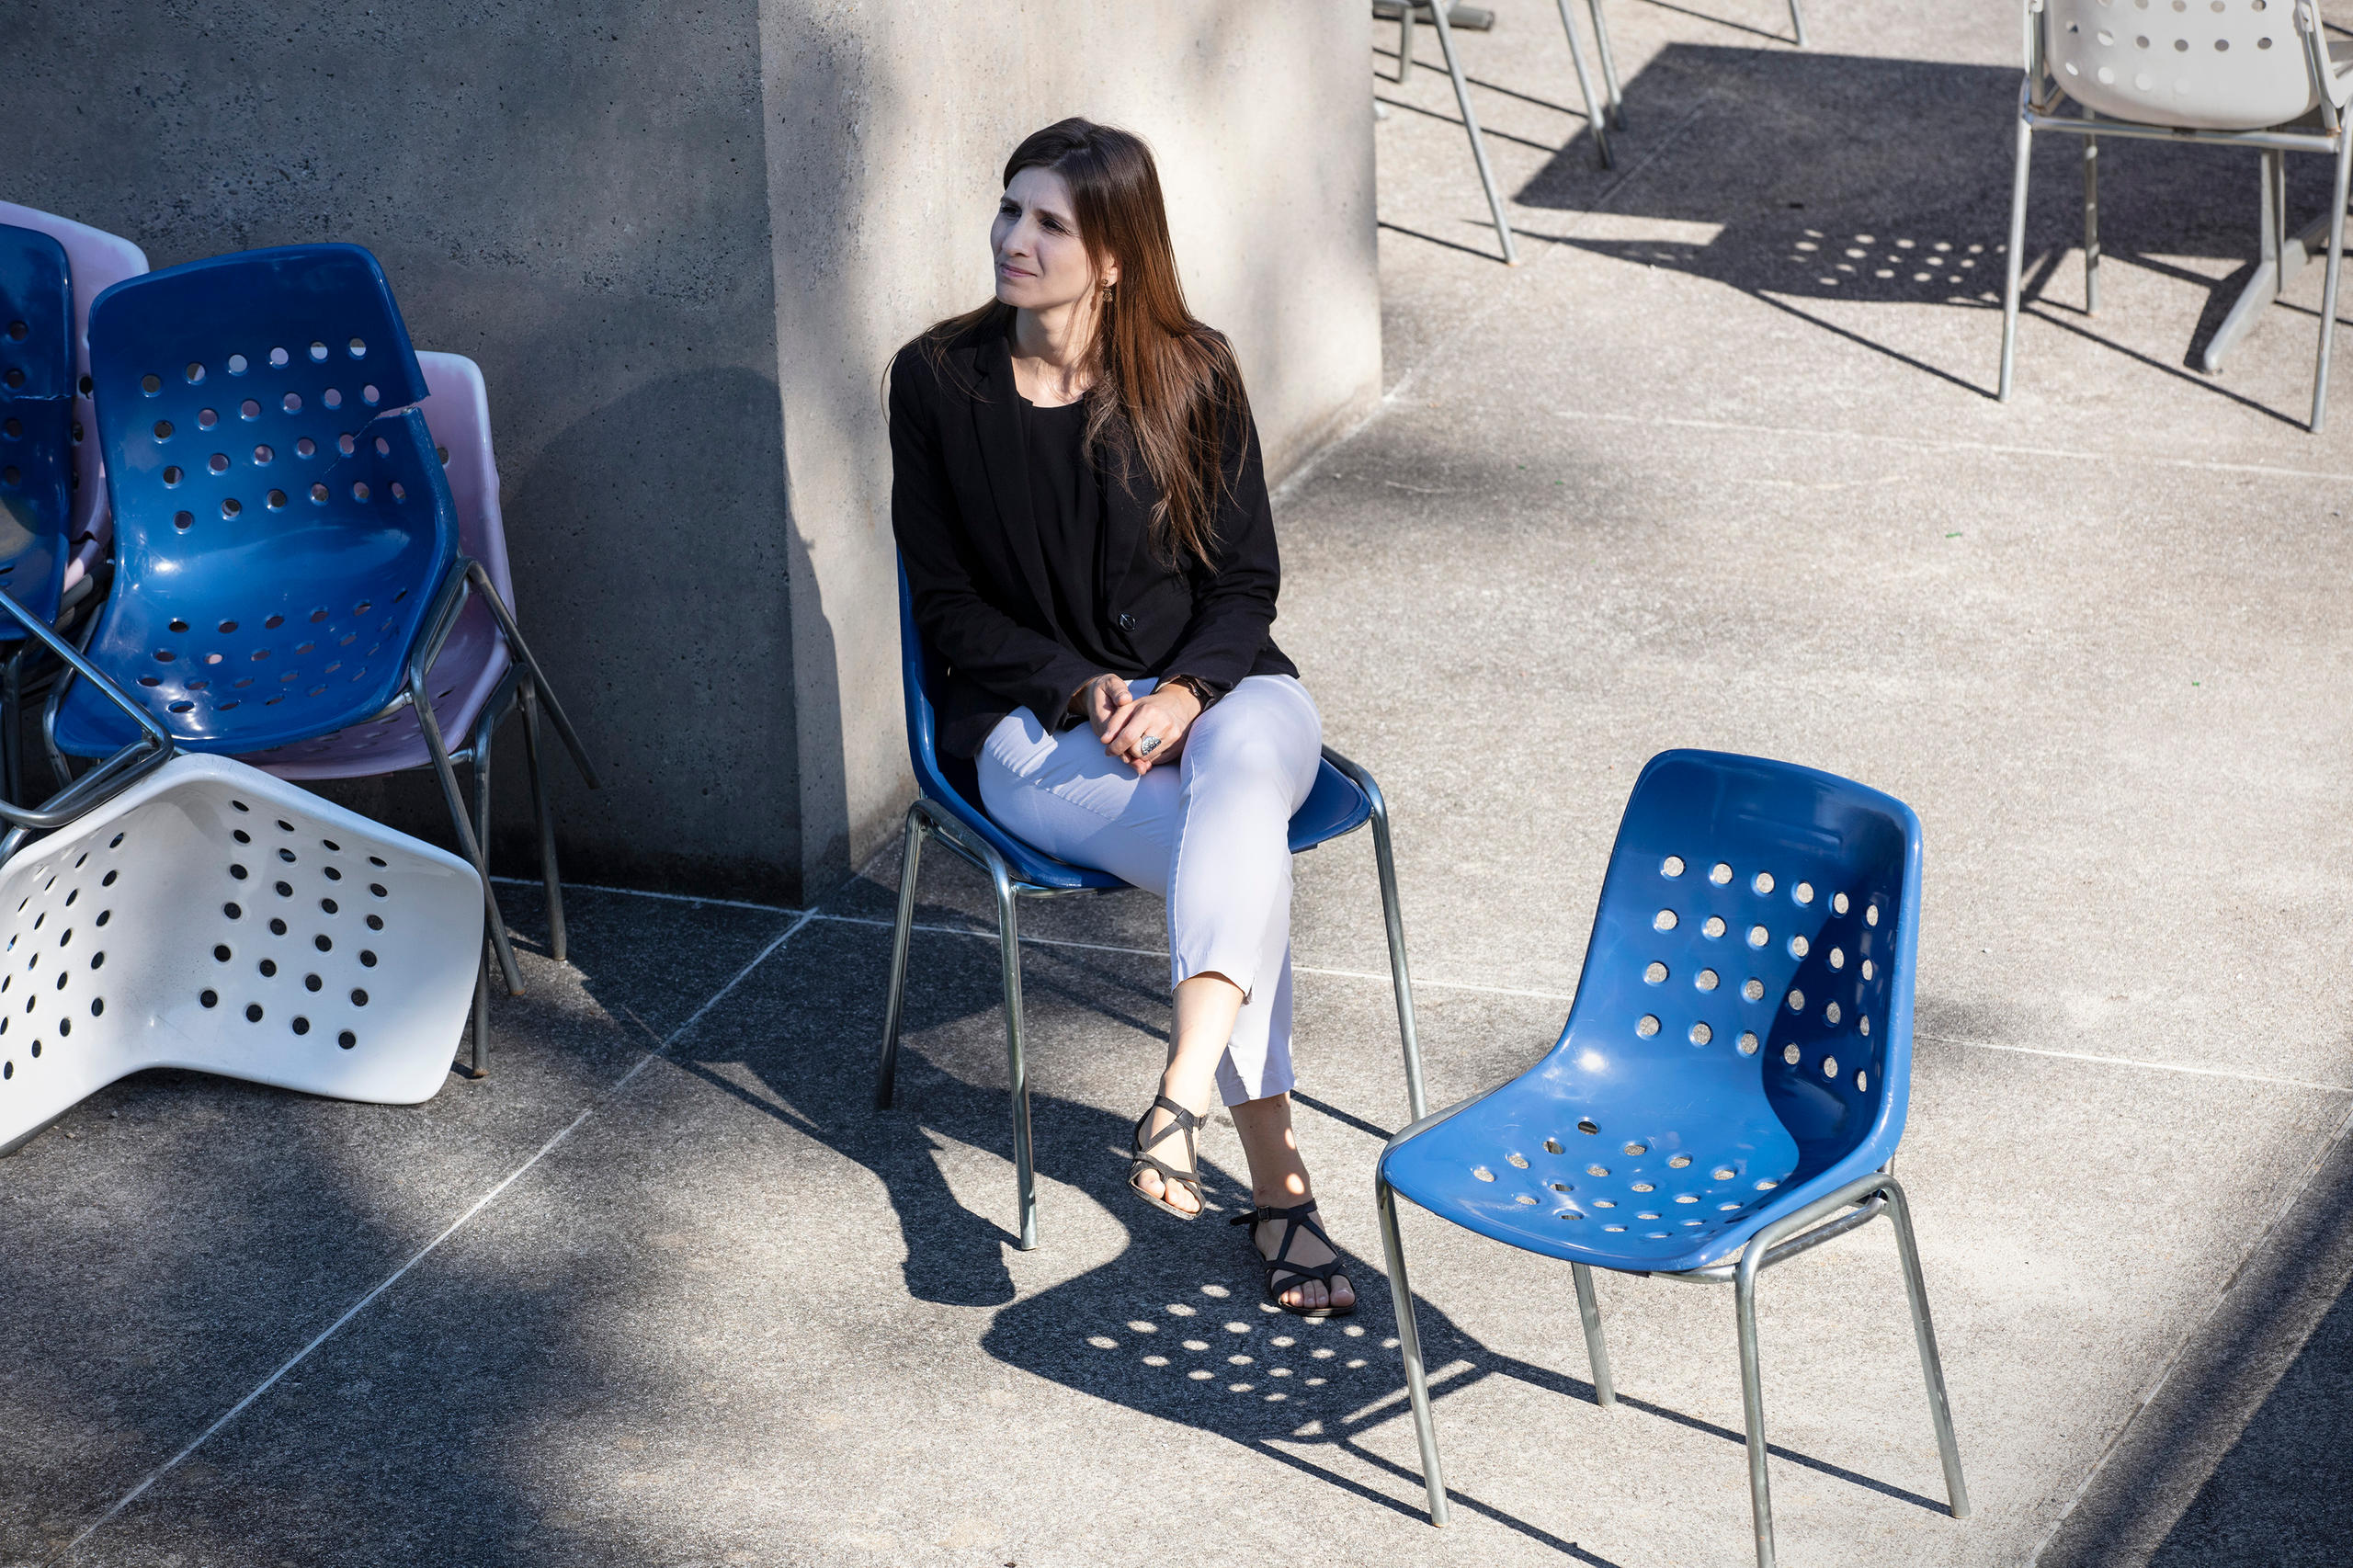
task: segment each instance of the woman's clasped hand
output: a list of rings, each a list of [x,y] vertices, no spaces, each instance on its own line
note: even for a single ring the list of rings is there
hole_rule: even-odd
[[[1129,764],[1141,777],[1157,766],[1179,760],[1187,733],[1202,710],[1201,701],[1184,685],[1162,684],[1138,697],[1122,676],[1107,673],[1089,681],[1074,699],[1074,710],[1084,712],[1108,756]]]

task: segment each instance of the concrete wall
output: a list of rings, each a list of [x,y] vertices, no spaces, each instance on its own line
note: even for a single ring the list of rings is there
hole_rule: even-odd
[[[1021,133],[1069,112],[1125,123],[1155,142],[1195,310],[1235,337],[1278,473],[1370,403],[1379,386],[1370,95],[1361,7],[1340,0],[1191,0],[1143,6],[1117,0],[710,0],[692,8],[637,0],[488,6],[433,0],[362,10],[269,0],[97,0],[69,6],[21,0],[12,8],[7,197],[131,236],[161,266],[237,248],[335,238],[368,244],[385,263],[417,345],[473,356],[488,377],[521,618],[608,778],[599,794],[555,774],[566,870],[580,879],[784,897],[820,896],[887,836],[906,793],[878,377],[892,348],[931,320],[985,299],[996,167]],[[447,837],[431,790],[416,777],[334,791],[415,830]],[[521,851],[525,822],[513,767],[502,782],[503,846]]]

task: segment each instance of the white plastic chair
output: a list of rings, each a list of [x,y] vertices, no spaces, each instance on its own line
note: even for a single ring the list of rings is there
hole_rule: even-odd
[[[2325,41],[2313,0],[2026,0],[2026,74],[2021,87],[1998,396],[2006,402],[2012,391],[2032,136],[2039,129],[2083,136],[2086,312],[2097,307],[2097,137],[2108,136],[2234,145],[2256,149],[2261,156],[2261,245],[2258,267],[2203,356],[2211,372],[2326,235],[2324,296],[2311,417],[2314,433],[2324,426],[2353,139],[2346,134],[2345,113],[2353,87],[2353,48]],[[2325,216],[2293,237],[2284,232],[2284,152],[2324,152],[2336,157],[2334,197]],[[2061,112],[2068,99],[2080,108],[2076,116]]]
[[[52,631],[19,614],[32,634],[135,717],[142,736],[40,809],[0,804],[10,823],[0,867],[0,1154],[13,1150],[97,1089],[142,1068],[176,1066],[337,1097],[405,1105],[429,1099],[448,1075],[475,990],[483,933],[482,882],[471,864],[226,757],[175,752],[168,736]]]

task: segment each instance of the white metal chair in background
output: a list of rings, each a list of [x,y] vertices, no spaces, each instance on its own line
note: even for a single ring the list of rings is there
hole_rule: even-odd
[[[2212,373],[2325,236],[2324,295],[2311,416],[2313,432],[2324,425],[2353,139],[2347,137],[2344,113],[2353,92],[2353,62],[2336,57],[2347,45],[2327,43],[2311,0],[2026,0],[2026,73],[2020,94],[1998,396],[2006,402],[2012,392],[2032,137],[2036,131],[2065,131],[2086,139],[2083,159],[2086,311],[2097,307],[2097,147],[2101,136],[2235,145],[2259,153],[2261,238],[2258,267],[2202,356]],[[2284,152],[2323,152],[2336,158],[2332,204],[2321,218],[2295,235],[2286,233]],[[2067,99],[2082,112],[2063,113]]]
[[[1376,3],[1374,16],[1383,20],[1392,14],[1400,24],[1396,81],[1402,85],[1409,80],[1414,62],[1414,30],[1419,9],[1435,28],[1506,265],[1517,265],[1516,247],[1501,195],[1487,157],[1483,134],[1468,95],[1468,85],[1456,52],[1448,6],[1438,3],[1421,7],[1410,0],[1395,0],[1394,7]],[[1586,0],[1597,34],[1606,99],[1598,110],[1582,42],[1572,20],[1569,0],[1556,0],[1589,125],[1603,167],[1614,165],[1607,134],[1610,123],[1622,130],[1625,124],[1622,98],[1599,0]],[[1794,16],[1798,0],[1790,0]]]

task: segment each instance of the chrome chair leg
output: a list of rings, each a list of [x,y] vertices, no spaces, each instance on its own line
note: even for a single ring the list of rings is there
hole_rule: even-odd
[[[1382,900],[1385,931],[1391,962],[1393,995],[1397,1006],[1411,1120],[1419,1120],[1427,1112],[1411,981],[1404,935],[1392,836],[1384,797],[1372,775],[1353,761],[1327,746],[1322,751],[1324,758],[1368,797],[1379,885]]]
[[[895,1073],[911,936],[921,854],[930,826],[919,802],[906,812],[903,839],[903,861],[892,947],[882,1045],[879,1060],[873,1106],[877,1110],[889,1109],[894,1102]]]
[[[1017,1247],[1029,1251],[1038,1245],[1035,1182],[1029,1101],[1023,1047],[1021,979],[1017,924],[1017,896],[1006,866],[992,856],[991,870],[997,903],[1009,1086],[1012,1102],[1014,1156],[1017,1180],[1018,1218]]]
[[[2353,123],[2340,128],[2329,227],[2329,245],[2325,282],[2318,356],[2310,428],[2316,435],[2325,427],[2328,374],[2336,319],[2349,176],[2353,169]]]
[[[506,641],[511,654],[536,688],[546,708],[548,717],[558,736],[572,756],[587,786],[594,790],[602,785],[574,729],[528,645],[524,642],[512,612],[496,592],[484,569],[477,561],[465,562],[470,581],[487,605]]]
[[[1404,0],[1400,19],[1399,46],[1399,62],[1395,80],[1402,85],[1408,81],[1414,62],[1415,0]]]
[[[1448,1504],[1436,1439],[1413,1301],[1402,1244],[1394,1192],[1385,1181],[1376,1177],[1376,1199],[1379,1226],[1383,1245],[1415,1427],[1422,1462],[1431,1524],[1442,1528],[1449,1522]]]
[[[1585,105],[1589,126],[1602,165],[1607,168],[1614,165],[1608,138],[1607,126],[1611,106],[1606,96],[1597,108],[1584,49],[1573,22],[1569,0],[1556,0],[1560,18],[1565,34],[1574,73]]]
[[[1880,1189],[1885,1194],[1896,1235],[1907,1294],[1952,1516],[1956,1520],[1970,1517],[1972,1510],[1961,1466],[1907,1201],[1900,1184],[1890,1175]]]
[[[1792,21],[1795,45],[1801,49],[1807,47],[1808,41],[1805,21],[1800,0],[1789,0],[1790,9]]]
[[[541,754],[538,694],[535,685],[527,678],[517,687],[522,712],[526,768],[534,804],[548,926],[550,957],[559,964],[568,961],[568,937],[563,910],[557,849]]]
[[[458,784],[455,769],[421,678],[412,682],[412,706],[415,713],[460,843],[460,852],[472,862],[482,881],[489,937],[494,949],[504,978],[512,994],[523,995],[523,988],[489,871],[485,850],[473,830],[472,816]]]
[[[1614,55],[1608,30],[1601,0],[1586,0],[1596,32],[1597,48],[1603,80],[1608,101],[1613,130],[1624,131],[1627,124],[1622,89],[1614,62]]]
[[[472,1018],[469,1062],[460,1068],[461,1075],[471,1081],[479,1081],[488,1076],[490,991],[489,975],[496,958],[485,941],[480,955]]]
[[[1489,164],[1481,130],[1468,95],[1468,85],[1461,67],[1444,3],[1432,5],[1432,17],[1497,234],[1506,264],[1517,266],[1516,250],[1505,207]]]
[[[1598,1405],[1605,1410],[1616,1409],[1617,1402],[1591,1267],[1584,1263],[1572,1263],[1572,1273],[1588,1355],[1591,1375]]]
[[[2084,138],[2082,166],[2085,263],[2086,314],[2096,314],[2098,305],[2098,266],[2100,256],[2098,234],[2097,157],[2098,139],[2088,135]]]
[[[1755,1302],[1757,1270],[1767,1249],[1753,1241],[1745,1250],[1733,1278],[1756,1553],[1758,1568],[1775,1568],[1775,1551]]]
[[[2022,104],[2016,134],[2016,162],[2009,241],[2006,254],[2002,345],[1996,400],[2007,402],[2012,392],[2018,319],[2020,306],[2021,266],[2028,201],[2032,130],[2026,119]]]

